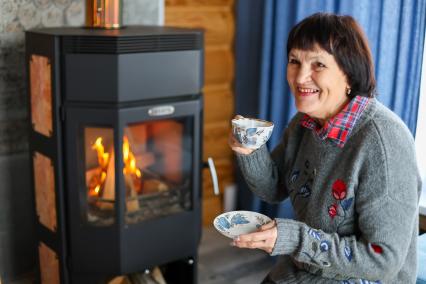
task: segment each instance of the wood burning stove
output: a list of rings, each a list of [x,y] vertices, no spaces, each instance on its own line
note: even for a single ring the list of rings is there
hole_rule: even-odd
[[[196,283],[197,249],[201,232],[201,163],[203,59],[203,34],[201,30],[163,27],[127,27],[114,30],[78,28],[48,28],[26,32],[26,52],[30,106],[30,151],[33,162],[33,181],[37,213],[37,225],[39,237],[40,277],[42,283],[106,283],[110,277],[144,271],[159,267],[168,283]]]

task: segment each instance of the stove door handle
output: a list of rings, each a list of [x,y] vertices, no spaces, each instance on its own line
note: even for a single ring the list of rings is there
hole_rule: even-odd
[[[219,195],[220,193],[219,189],[218,180],[217,174],[213,158],[209,157],[208,156],[207,163],[204,163],[204,167],[207,168],[207,167],[209,168],[213,184],[213,190],[215,195]]]

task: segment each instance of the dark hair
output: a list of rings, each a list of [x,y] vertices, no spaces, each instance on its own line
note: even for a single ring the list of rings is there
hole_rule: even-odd
[[[371,52],[366,37],[361,28],[351,16],[343,16],[327,13],[316,13],[306,18],[293,27],[289,35],[287,45],[287,57],[291,49],[314,50],[316,45],[327,51],[329,54],[333,55],[338,65],[348,78],[348,82],[351,88],[351,92],[349,96],[353,97],[357,95],[371,97],[375,96],[376,88],[376,83],[374,73],[374,69]]]

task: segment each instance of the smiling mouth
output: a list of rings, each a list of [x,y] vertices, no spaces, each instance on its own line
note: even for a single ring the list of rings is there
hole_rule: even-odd
[[[317,89],[309,88],[305,88],[297,87],[298,94],[301,96],[308,96],[315,95],[319,93],[319,90]]]

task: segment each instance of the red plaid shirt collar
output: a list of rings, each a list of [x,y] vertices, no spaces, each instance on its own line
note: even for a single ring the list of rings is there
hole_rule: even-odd
[[[369,98],[361,96],[355,96],[338,114],[331,118],[322,126],[316,121],[312,118],[306,114],[301,120],[300,122],[302,126],[314,131],[320,139],[324,140],[327,138],[329,138],[336,143],[338,147],[342,148],[345,144],[351,132],[356,124],[362,113],[368,104],[370,100]]]

